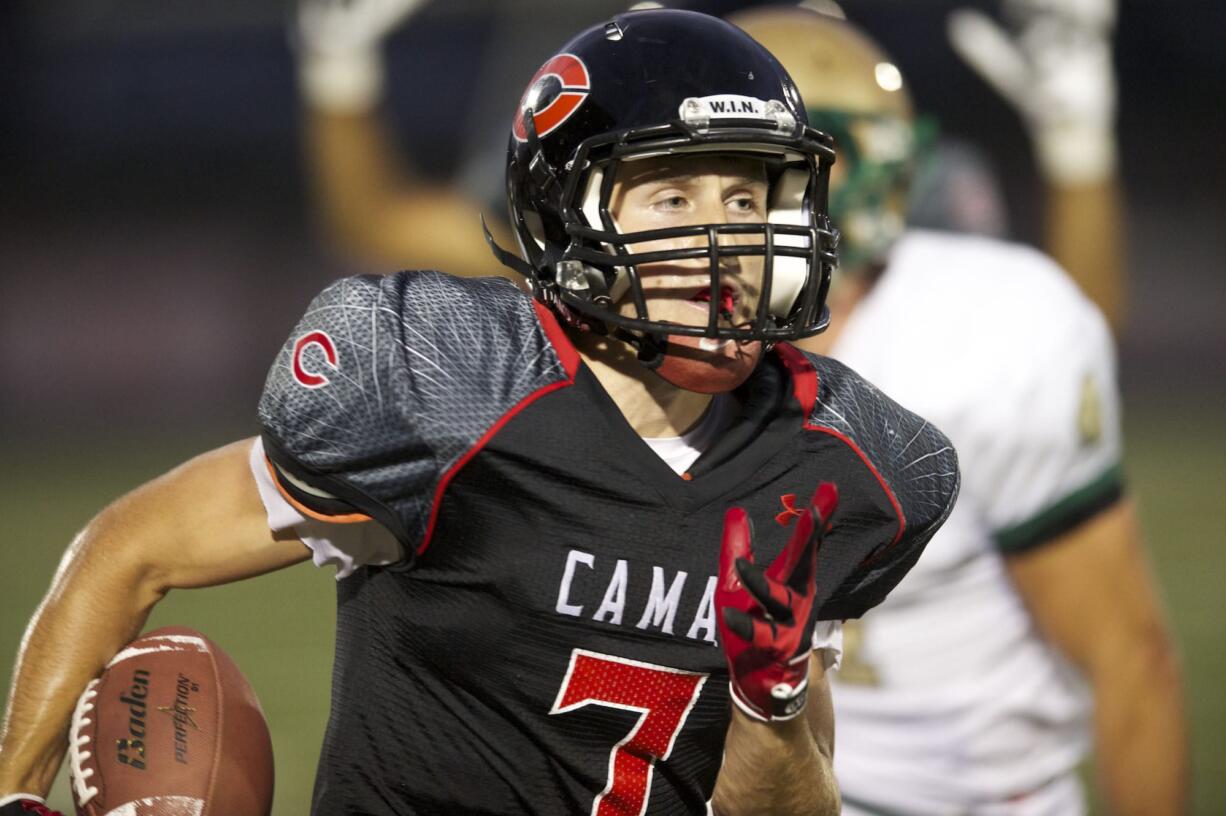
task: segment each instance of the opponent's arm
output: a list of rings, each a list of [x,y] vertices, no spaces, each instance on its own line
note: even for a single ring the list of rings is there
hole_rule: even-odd
[[[1044,247],[1070,274],[1101,309],[1117,336],[1125,319],[1127,289],[1122,247],[1123,204],[1119,180],[1115,124],[1117,88],[1112,60],[1112,32],[1116,15],[1116,0],[1005,0],[1003,5],[1008,31],[979,10],[964,9],[954,12],[949,21],[949,36],[954,49],[1018,112],[1032,140],[1045,190]]]
[[[1102,784],[1114,814],[1179,814],[1188,812],[1189,766],[1181,671],[1178,657],[1144,553],[1138,522],[1131,504],[1125,500],[1104,511],[1058,539],[1006,559],[1011,576],[1043,634],[1087,674],[1093,688],[1095,704],[1095,757]]]
[[[10,793],[46,794],[62,761],[71,711],[81,690],[125,644],[137,636],[152,608],[172,589],[216,585],[265,573],[306,560],[311,552],[297,539],[272,533],[248,463],[251,439],[203,455],[122,497],[95,517],[68,547],[48,591],[29,624],[19,650],[4,724],[0,734],[0,799]]]
[[[319,209],[327,227],[344,250],[381,269],[436,269],[467,276],[504,274],[505,270],[489,252],[480,225],[480,205],[450,185],[423,181],[406,168],[379,112],[385,71],[380,51],[385,38],[424,5],[424,0],[300,0],[297,29],[302,93],[305,101],[307,160]],[[495,237],[504,245],[512,244],[504,228],[494,223]]]
[[[831,484],[821,484],[805,512],[798,518],[790,541],[769,567],[754,565],[750,520],[741,508],[730,508],[725,517],[716,603],[721,642],[729,667],[733,713],[726,737],[724,762],[712,797],[712,809],[721,816],[745,814],[838,814],[840,803],[833,772],[833,714],[825,668],[802,636],[813,611],[819,545],[837,501],[837,492]]]
[[[447,183],[429,183],[413,176],[401,163],[384,125],[373,112],[351,114],[335,113],[312,108],[307,112],[308,161],[320,212],[329,231],[345,251],[380,269],[436,269],[463,276],[511,275],[491,254],[481,229],[481,206]],[[493,219],[489,227],[501,246],[515,245],[505,227]]]
[[[1075,279],[1082,290],[1103,312],[1114,334],[1118,337],[1127,318],[1127,283],[1123,252],[1123,197],[1117,175],[1074,184],[1048,178],[1045,183],[1045,250]]]

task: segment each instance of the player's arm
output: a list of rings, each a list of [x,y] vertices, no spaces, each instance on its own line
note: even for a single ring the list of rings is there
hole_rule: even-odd
[[[978,10],[962,9],[950,16],[949,35],[954,48],[1018,112],[1033,142],[1045,196],[1044,249],[1066,269],[1105,316],[1117,335],[1125,319],[1127,291],[1122,251],[1123,204],[1119,180],[1115,126],[1116,84],[1111,52],[1117,0],[1090,0],[1078,3],[1054,3],[1049,0],[1016,0],[1004,6],[1009,32]]]
[[[834,722],[829,684],[822,663],[816,653],[810,657],[808,698],[803,716],[776,722],[763,722],[734,707],[725,745],[725,756],[712,803],[714,812],[722,816],[737,814],[837,814],[841,805],[833,769]]]
[[[722,816],[745,814],[838,814],[839,797],[833,774],[833,717],[825,666],[804,634],[813,614],[819,546],[837,503],[837,491],[830,483],[821,484],[797,522],[788,543],[768,567],[754,564],[751,523],[742,508],[731,508],[725,515],[716,602],[721,644],[729,666],[732,715],[725,743],[725,757],[711,802],[713,810]]]
[[[19,651],[0,742],[0,799],[9,793],[46,794],[63,758],[70,715],[79,693],[122,646],[138,634],[153,607],[172,589],[216,585],[262,574],[305,560],[311,552],[291,535],[272,533],[248,461],[252,443],[248,439],[200,456],[122,497],[95,517],[68,547],[47,593],[28,626]]]
[[[327,227],[345,251],[381,269],[437,269],[465,276],[504,274],[505,270],[488,251],[480,223],[480,206],[461,191],[444,183],[429,183],[415,176],[402,162],[380,113],[384,68],[379,51],[386,36],[424,4],[422,0],[375,2],[371,0],[300,0],[299,25],[301,83],[305,104],[307,161],[320,213]],[[501,226],[491,225],[500,244],[512,243]]]
[[[1118,178],[1113,174],[1107,177],[1076,183],[1067,183],[1048,177],[1045,182],[1045,249],[1078,283],[1082,290],[1103,312],[1114,333],[1118,336],[1126,319],[1127,284],[1122,253],[1124,239],[1122,234],[1123,214],[1122,195]]]
[[[1113,814],[1180,814],[1188,811],[1189,763],[1180,662],[1146,558],[1137,520],[1132,504],[1123,500],[1058,538],[1029,551],[1007,557],[1008,570],[1042,633],[1086,674],[1094,689],[1095,761]]]

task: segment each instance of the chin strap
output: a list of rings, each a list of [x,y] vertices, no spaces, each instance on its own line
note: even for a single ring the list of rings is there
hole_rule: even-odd
[[[489,229],[484,214],[481,214],[481,223],[485,239],[493,254],[498,262],[523,276],[531,283],[535,278],[535,271],[530,265],[517,255],[506,250],[499,246]]]
[[[613,337],[628,344],[635,349],[637,358],[640,363],[650,370],[655,370],[662,364],[667,353],[668,342],[665,336],[652,334],[637,335],[621,328],[617,328],[612,333]]]
[[[647,368],[651,370],[657,369],[664,361],[668,344],[666,336],[647,333],[640,335],[619,328],[611,333],[614,338],[626,343],[635,349],[638,361]],[[531,285],[537,298],[548,304],[551,299],[540,297],[535,270],[523,259],[499,246],[489,229],[483,213],[481,223],[485,239],[493,254],[500,263],[525,277]],[[605,333],[589,322],[572,315],[563,314],[564,323],[586,330],[597,330],[601,335]],[[559,304],[567,313],[571,310]]]

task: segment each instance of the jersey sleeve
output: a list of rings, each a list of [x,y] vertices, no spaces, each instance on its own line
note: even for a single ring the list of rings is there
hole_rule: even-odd
[[[380,278],[367,276],[343,279],[328,286],[313,300],[271,367],[259,405],[263,446],[272,475],[283,498],[304,516],[333,523],[360,522],[376,519],[402,541],[407,537],[391,503],[400,491],[391,486],[385,463],[399,454],[397,440],[412,440],[411,411],[400,410],[393,400],[412,393],[405,385],[412,372],[404,366],[396,339],[403,316],[403,306]]]
[[[957,453],[948,437],[931,423],[903,407],[843,364],[829,358],[812,358],[818,373],[818,397],[807,427],[838,439],[853,455],[858,475],[847,486],[860,485],[858,493],[850,495],[842,487],[833,527],[819,554],[820,570],[837,582],[818,609],[818,621],[857,618],[881,602],[915,564],[929,541],[949,516],[958,497],[961,479]]]
[[[329,286],[315,298],[285,344],[269,372],[259,408],[263,445],[280,492],[303,516],[331,523],[376,521],[395,536],[408,560],[426,547],[447,480],[480,446],[498,421],[530,395],[570,380],[577,362],[558,353],[532,299],[503,278],[459,278],[438,272],[424,271],[342,279]]]
[[[994,404],[981,410],[973,440],[973,468],[968,468],[968,488],[974,491],[998,549],[1007,553],[1021,552],[1042,545],[1113,504],[1122,494],[1120,411],[1113,342],[1104,320],[1092,305],[1079,297],[1036,329],[1041,341],[1017,355],[1009,393],[989,395]]]
[[[262,440],[258,438],[252,443],[249,464],[268,517],[269,528],[275,532],[292,531],[311,552],[316,566],[335,566],[337,580],[345,578],[358,568],[368,566],[385,566],[402,560],[403,552],[397,539],[379,523],[368,519],[355,523],[334,523],[306,515],[298,505],[286,492],[282,484],[284,477],[278,477],[277,468],[266,456]]]

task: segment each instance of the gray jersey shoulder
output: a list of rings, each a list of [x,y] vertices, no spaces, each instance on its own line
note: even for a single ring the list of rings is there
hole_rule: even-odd
[[[434,492],[446,472],[517,402],[538,389],[568,376],[538,319],[531,300],[506,280],[495,278],[462,279],[436,272],[403,272],[395,275],[346,278],[327,287],[314,299],[271,367],[258,410],[269,458],[307,484],[345,500],[388,524],[411,552],[426,531]]]

